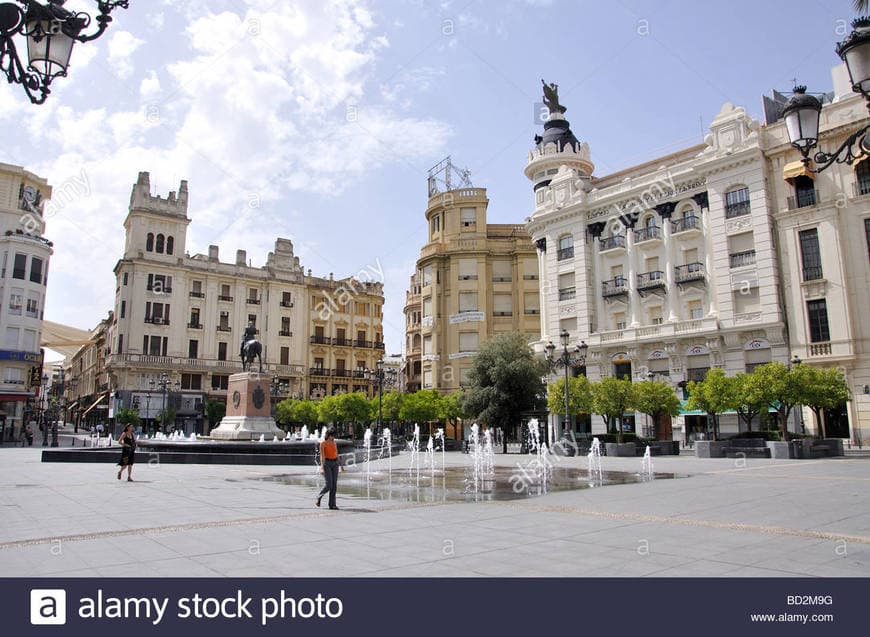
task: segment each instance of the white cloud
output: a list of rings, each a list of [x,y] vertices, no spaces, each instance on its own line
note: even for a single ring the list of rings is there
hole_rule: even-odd
[[[158,95],[161,91],[160,81],[155,70],[151,70],[145,78],[143,78],[140,84],[139,92],[142,97],[146,99],[152,98]]]
[[[128,31],[113,31],[108,43],[108,62],[114,74],[121,79],[127,79],[132,75],[134,68],[131,57],[135,51],[146,42],[138,38]]]

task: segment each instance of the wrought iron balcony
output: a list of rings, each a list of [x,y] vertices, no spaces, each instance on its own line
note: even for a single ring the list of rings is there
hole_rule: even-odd
[[[189,297],[196,298],[201,298],[199,299],[205,298],[205,294],[202,292],[194,291],[190,291],[189,293]]]
[[[803,281],[809,281],[818,280],[823,278],[823,272],[821,266],[814,266],[810,267],[803,267]]]
[[[660,228],[654,225],[634,231],[635,242],[638,243],[645,241],[660,239],[661,235]]]
[[[749,250],[736,253],[729,254],[730,268],[735,268],[756,264],[756,250]]]
[[[574,246],[565,248],[557,250],[557,260],[560,261],[569,259],[574,257]]]
[[[861,178],[853,184],[854,196],[860,196],[870,194],[870,179],[866,178]]]
[[[493,316],[496,317],[509,317],[513,315],[513,314],[512,310],[509,310],[505,311],[493,311]]]
[[[574,287],[559,289],[558,293],[559,297],[559,301],[570,300],[576,298],[576,288]]]
[[[246,301],[247,304],[251,304],[258,305],[260,304],[260,299],[256,298],[247,298]]]
[[[678,219],[671,221],[672,227],[672,232],[675,234],[691,230],[700,230],[701,226],[699,218],[695,215],[688,215],[680,219]]]
[[[611,280],[602,282],[602,295],[604,298],[626,294],[628,293],[627,284],[627,278],[620,276]]]
[[[614,236],[599,239],[599,247],[601,252],[614,249],[626,247],[626,239],[624,235],[612,235]]]
[[[331,376],[331,369],[327,368],[319,367],[314,367],[309,369],[309,376],[322,376],[326,377]]]
[[[373,347],[376,349],[385,350],[385,343],[383,342],[374,342]]]
[[[666,287],[664,272],[656,270],[644,273],[639,273],[637,276],[637,290],[648,290]]]
[[[233,302],[234,298],[232,296],[224,295],[219,295],[218,297],[219,301],[229,302]]]
[[[364,348],[372,348],[372,341],[357,339],[353,341],[353,347]]]
[[[326,345],[331,344],[332,340],[330,337],[314,335],[310,337],[310,344],[324,344]]]
[[[813,189],[804,190],[798,191],[795,196],[788,197],[788,209],[793,210],[816,205],[818,200],[817,195],[817,191]]]
[[[143,322],[158,325],[162,325],[167,326],[170,324],[169,319],[160,317],[146,317]]]
[[[292,331],[286,330],[280,330],[279,332],[279,336],[287,337],[291,337],[293,335]]]
[[[729,219],[740,216],[746,215],[751,213],[750,201],[739,202],[725,205],[725,217]]]
[[[332,338],[332,345],[343,346],[348,346],[348,347],[353,345],[353,340],[346,338]]]
[[[189,322],[187,325],[188,328],[193,329],[202,329],[203,327],[201,323],[197,322]]]
[[[291,308],[295,306],[294,305],[292,301],[281,301],[280,304],[281,307]]]
[[[231,332],[232,330],[230,326],[228,325],[218,325],[216,329],[220,332]]]
[[[695,262],[687,264],[675,266],[675,278],[677,283],[685,283],[705,279],[704,265],[699,262]]]

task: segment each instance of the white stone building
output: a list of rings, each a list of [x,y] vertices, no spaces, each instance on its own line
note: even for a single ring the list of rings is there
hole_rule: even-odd
[[[132,191],[129,212],[124,222],[126,237],[124,254],[115,267],[116,297],[106,365],[114,408],[136,405],[142,418],[151,421],[165,407],[177,410],[177,426],[189,431],[200,427],[203,403],[208,397],[224,400],[230,374],[241,371],[240,346],[245,327],[252,322],[264,347],[263,366],[288,389],[280,397],[317,397],[345,391],[372,391],[361,369],[374,367],[383,352],[382,321],[383,283],[373,280],[320,278],[304,272],[289,240],[279,238],[264,267],[250,267],[245,250],[238,250],[234,263],[220,262],[218,246],[210,246],[207,254],[186,255],[188,192],[186,181],[166,198],[151,195],[149,173],[141,173]],[[165,393],[155,384],[165,372],[170,380]]]
[[[604,177],[596,177],[588,146],[577,141],[562,114],[552,113],[528,158],[525,174],[534,184],[535,208],[526,225],[538,247],[541,284],[541,339],[535,346],[541,352],[549,340],[558,343],[560,331],[568,330],[573,346],[583,340],[588,346],[585,368],[576,369],[593,380],[613,375],[641,382],[650,377],[671,382],[682,399],[686,381],[702,379],[711,367],[722,367],[730,375],[769,361],[789,362],[790,354],[779,294],[779,262],[774,250],[773,212],[777,209],[766,180],[766,161],[760,143],[760,125],[739,108],[727,103],[713,120],[704,143]],[[625,426],[640,433],[689,442],[708,433],[705,415],[686,412],[672,422],[651,423],[626,413]],[[597,417],[574,425],[579,433],[603,433],[605,424]],[[737,432],[736,415],[722,417],[721,433]],[[557,418],[551,416],[552,433],[559,436]]]
[[[0,429],[5,440],[15,439],[20,431],[25,415],[25,409],[36,409],[34,398],[40,383],[42,360],[40,346],[49,262],[53,252],[52,243],[44,237],[43,205],[51,196],[52,189],[45,179],[27,171],[21,167],[0,163],[0,260],[2,267],[0,274],[0,329],[3,341],[0,350]]]

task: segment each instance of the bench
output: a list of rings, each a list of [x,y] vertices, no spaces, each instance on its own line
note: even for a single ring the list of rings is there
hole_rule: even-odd
[[[766,458],[771,458],[771,452],[764,439],[748,438],[741,439],[735,438],[727,441],[728,445],[725,450],[725,456],[729,458],[747,457]]]

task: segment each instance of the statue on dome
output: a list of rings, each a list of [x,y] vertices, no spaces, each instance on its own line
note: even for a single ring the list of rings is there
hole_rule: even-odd
[[[544,98],[544,102],[548,109],[550,114],[556,114],[554,113],[564,114],[567,109],[559,103],[558,90],[558,85],[554,83],[550,83],[549,85],[542,79]]]

